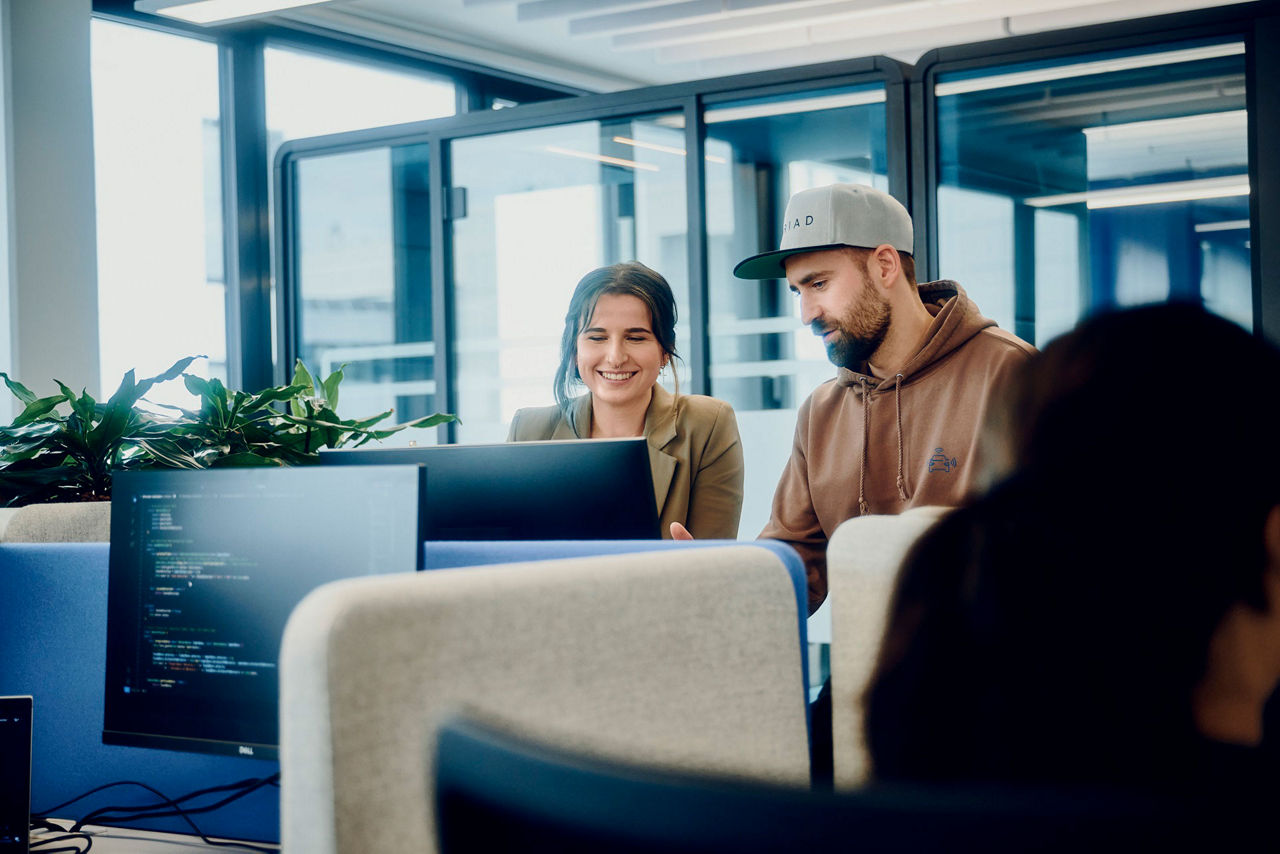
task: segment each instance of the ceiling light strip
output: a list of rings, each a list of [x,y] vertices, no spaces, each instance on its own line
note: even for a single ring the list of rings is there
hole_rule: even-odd
[[[1114,188],[1026,198],[1023,203],[1036,208],[1044,208],[1083,203],[1090,209],[1097,209],[1148,204],[1153,204],[1248,195],[1250,191],[1248,175],[1234,175],[1221,177]]]
[[[940,97],[1112,72],[1159,66],[1245,54],[1245,46],[1241,41],[1231,43],[1086,62],[940,83],[935,84],[935,96]]]
[[[1251,226],[1251,222],[1247,219],[1224,221],[1208,223],[1199,223],[1194,226],[1195,233],[1208,233],[1225,231],[1244,230],[1248,230]]]
[[[545,146],[544,150],[549,152],[582,159],[592,160],[603,163],[638,170],[656,172],[661,171],[656,165],[641,163],[630,160],[553,146]]]
[[[755,118],[810,112],[881,103],[885,102],[886,96],[883,87],[872,90],[765,103],[705,109],[704,123],[713,124]]]
[[[1089,142],[1114,142],[1124,140],[1137,140],[1147,142],[1158,139],[1162,136],[1184,137],[1189,134],[1230,132],[1243,134],[1247,128],[1247,110],[1234,110],[1212,113],[1203,113],[1171,118],[1085,127],[1081,129]]]
[[[687,156],[687,151],[682,148],[655,143],[646,142],[622,136],[613,136],[613,142],[634,147],[666,153],[679,156]],[[705,159],[709,162],[721,164],[728,163],[725,158],[710,154],[705,154]]]
[[[137,0],[134,4],[135,11],[151,13],[199,24],[224,23],[300,7],[321,4],[332,0]]]

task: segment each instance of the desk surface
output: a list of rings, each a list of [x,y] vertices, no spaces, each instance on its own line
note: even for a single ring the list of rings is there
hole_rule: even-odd
[[[247,848],[207,845],[198,836],[181,834],[139,830],[128,828],[88,825],[84,830],[93,836],[92,854],[193,854],[199,851],[217,851],[226,854],[251,850]],[[53,832],[43,831],[38,836],[34,834],[31,840],[33,844],[42,839],[54,836]],[[269,843],[247,843],[256,847],[279,850],[279,846]],[[60,824],[72,825],[72,820],[53,819]],[[68,841],[68,846],[82,847],[83,843]],[[32,849],[37,853],[47,845]],[[235,842],[218,838],[218,841]]]

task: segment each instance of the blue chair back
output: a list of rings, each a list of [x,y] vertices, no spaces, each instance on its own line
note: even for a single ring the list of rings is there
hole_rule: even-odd
[[[0,544],[0,694],[33,694],[32,810],[42,811],[103,784],[129,779],[149,784],[172,798],[206,787],[276,774],[279,764],[274,761],[107,745],[102,744],[108,573],[108,544]],[[274,842],[279,838],[278,789],[266,786],[224,809],[195,817],[196,823],[209,835]],[[126,786],[105,791],[68,807],[59,814],[73,818],[100,806],[129,806],[155,803],[155,798],[138,787]],[[177,818],[128,821],[129,826],[189,833],[191,828]]]

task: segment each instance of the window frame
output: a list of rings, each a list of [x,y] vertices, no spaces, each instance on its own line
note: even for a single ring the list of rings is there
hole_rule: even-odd
[[[458,95],[458,113],[487,108],[497,98],[516,100],[568,97],[586,94],[584,90],[354,36],[348,36],[302,24],[287,26],[252,21],[220,27],[205,27],[134,10],[132,0],[92,0],[92,16],[112,22],[195,39],[218,46],[223,207],[223,243],[226,296],[227,369],[229,386],[253,392],[284,381],[293,363],[283,359],[286,347],[272,351],[271,236],[268,198],[274,169],[267,159],[264,50],[269,46],[320,54],[336,59],[453,81]]]
[[[1221,38],[1237,39],[1245,44],[1250,192],[1251,262],[1255,334],[1280,341],[1280,247],[1268,245],[1262,236],[1280,228],[1280,153],[1262,143],[1268,133],[1280,133],[1280,59],[1270,50],[1257,50],[1258,45],[1280,44],[1280,4],[1268,3],[1179,13],[1027,35],[931,50],[922,56],[911,71],[912,181],[912,210],[917,232],[926,238],[918,244],[917,266],[929,279],[938,277],[938,176],[939,154],[938,109],[935,87],[941,74],[1035,61],[1054,60],[1135,48],[1156,48],[1173,43]]]
[[[416,144],[430,145],[430,195],[433,203],[431,236],[436,388],[437,406],[447,411],[456,411],[456,383],[453,373],[453,261],[449,204],[452,199],[450,149],[453,141],[472,137],[659,112],[681,112],[685,119],[687,211],[689,305],[685,308],[691,333],[689,355],[690,393],[706,394],[709,388],[710,344],[706,320],[708,315],[707,240],[705,225],[705,107],[746,96],[799,94],[809,90],[880,83],[886,87],[886,139],[890,156],[890,192],[907,204],[910,198],[907,128],[907,66],[885,56],[864,58],[533,103],[495,111],[466,113],[409,124],[288,141],[278,150],[275,163],[278,221],[290,225],[277,231],[277,257],[281,262],[278,286],[280,317],[291,325],[279,327],[282,363],[290,363],[298,351],[296,320],[296,229],[295,212],[281,207],[292,204],[298,158],[353,151],[374,147]],[[455,442],[456,428],[450,424],[440,426],[439,442]]]

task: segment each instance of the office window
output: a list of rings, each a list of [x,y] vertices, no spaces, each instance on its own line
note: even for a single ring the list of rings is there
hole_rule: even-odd
[[[269,157],[274,158],[276,148],[286,140],[422,120],[452,115],[456,112],[455,84],[447,78],[363,63],[280,46],[268,46],[264,52],[264,67]]]
[[[189,369],[194,373],[226,379],[226,323],[223,260],[220,123],[217,48],[212,43],[94,19],[91,30],[101,383],[105,395],[113,392],[126,370],[136,369],[139,377],[154,375],[185,355],[208,355]],[[155,401],[189,405],[192,399],[179,382],[156,387],[147,397]]]
[[[800,323],[798,305],[784,280],[746,281],[733,277],[732,269],[743,258],[778,247],[781,214],[791,193],[835,182],[854,182],[888,190],[885,87],[878,83],[867,86],[812,90],[790,95],[732,100],[711,105],[703,112],[706,125],[706,206],[711,394],[730,402],[736,410],[747,464],[741,534],[753,537],[767,522],[772,494],[790,451],[798,406],[813,389],[836,373],[819,339]]]
[[[1084,313],[1104,307],[1177,299],[1195,300],[1249,329],[1253,326],[1244,44],[1237,42],[1200,42],[938,74],[935,89],[937,109],[937,250],[940,275],[959,280],[986,315],[1037,345],[1072,326]]]
[[[394,408],[396,422],[435,412],[426,151],[425,145],[301,159],[297,169],[298,275],[296,290],[299,353],[312,369],[323,374],[347,363],[339,413],[350,418]],[[455,83],[445,78],[374,66],[281,47],[267,47],[264,56],[269,157],[287,140],[448,116],[456,111]],[[432,434],[414,434],[418,441]]]
[[[456,140],[451,147],[452,184],[466,195],[466,213],[452,220],[456,386],[459,442],[502,441],[516,408],[553,403],[552,385],[568,301],[578,280],[594,267],[636,259],[660,272],[672,286],[681,315],[677,328],[677,350],[688,355],[688,280],[683,116],[666,114],[583,122]],[[688,388],[688,370],[678,365],[682,387]]]
[[[430,235],[427,145],[388,147],[299,158],[296,165],[296,320],[301,358],[323,376],[345,365],[339,413],[346,417],[361,417],[393,408],[397,422],[436,412],[430,264]],[[435,435],[415,432],[411,439],[420,442]]]

